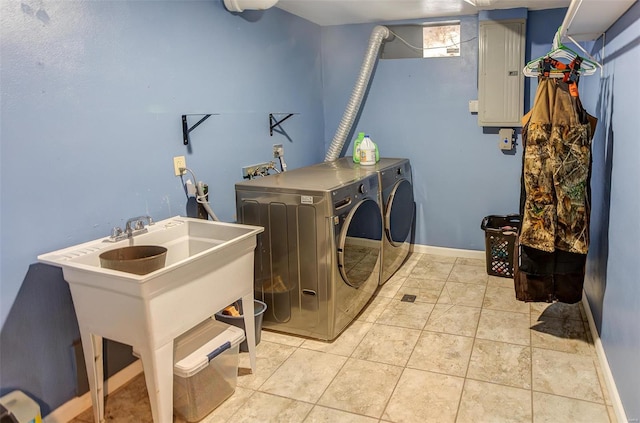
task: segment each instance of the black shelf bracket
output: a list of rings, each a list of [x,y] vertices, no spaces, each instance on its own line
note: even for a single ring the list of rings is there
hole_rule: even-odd
[[[297,113],[270,113],[269,116],[270,136],[273,136],[273,132],[274,128],[278,127],[285,121]],[[273,116],[275,115],[286,115],[285,117],[279,120],[278,120]]]
[[[187,114],[182,116],[183,143],[185,146],[189,144],[190,141],[189,134],[192,131],[211,116],[216,114]],[[199,121],[190,127],[188,125],[187,116],[203,116]]]

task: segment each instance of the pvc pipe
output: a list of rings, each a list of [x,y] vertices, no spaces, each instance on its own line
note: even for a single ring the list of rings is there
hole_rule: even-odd
[[[575,17],[577,12],[581,5],[582,0],[572,0],[568,8],[560,28],[559,38],[558,42],[562,43],[563,39],[567,34],[569,27]]]
[[[279,0],[224,0],[224,4],[227,9],[232,12],[242,12],[245,10],[264,10],[270,8],[276,4]]]

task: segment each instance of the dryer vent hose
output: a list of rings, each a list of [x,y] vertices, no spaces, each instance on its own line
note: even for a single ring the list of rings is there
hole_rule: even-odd
[[[357,79],[345,111],[336,132],[325,156],[325,162],[331,162],[338,159],[354,121],[359,111],[363,97],[371,77],[372,70],[377,60],[379,49],[383,40],[387,39],[390,35],[389,29],[384,26],[376,26],[373,30],[371,34],[367,51]]]

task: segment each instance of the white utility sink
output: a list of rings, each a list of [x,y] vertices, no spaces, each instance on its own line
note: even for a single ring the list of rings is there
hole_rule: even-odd
[[[64,277],[69,284],[79,324],[94,409],[95,422],[103,422],[104,412],[102,354],[102,337],[133,346],[140,353],[150,399],[154,423],[172,422],[173,356],[173,340],[226,306],[241,298],[245,307],[244,320],[252,370],[255,370],[255,334],[253,313],[253,273],[256,236],[263,231],[262,227],[216,222],[192,218],[174,217],[147,227],[149,231],[118,242],[110,242],[108,237],[38,256],[39,261],[62,268]],[[142,275],[101,268],[99,256],[102,252],[132,245],[152,245],[168,248],[164,268]]]

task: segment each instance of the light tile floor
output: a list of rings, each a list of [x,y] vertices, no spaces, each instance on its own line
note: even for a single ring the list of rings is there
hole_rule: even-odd
[[[487,275],[484,261],[414,253],[392,279],[383,286],[369,305],[338,339],[331,343],[264,331],[257,352],[257,373],[248,372],[248,354],[241,354],[239,374],[235,394],[202,421],[207,422],[354,422],[534,422],[615,422],[615,415],[602,376],[582,304],[523,303],[516,300],[512,280]],[[151,416],[143,374],[106,399],[106,419],[117,422],[151,422]],[[90,409],[72,421],[82,423],[93,421]],[[399,302],[404,294],[417,295],[414,303]]]

